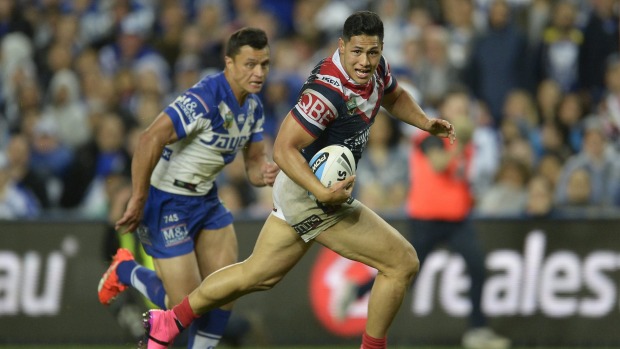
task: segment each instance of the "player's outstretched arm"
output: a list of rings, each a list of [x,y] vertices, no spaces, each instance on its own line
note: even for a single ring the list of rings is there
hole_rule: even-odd
[[[395,90],[390,93],[385,95],[382,102],[382,106],[395,117],[409,124],[419,128],[432,134],[440,137],[449,138],[452,143],[456,138],[453,126],[447,120],[431,118],[428,118],[422,109],[409,93],[408,93],[398,85]]]

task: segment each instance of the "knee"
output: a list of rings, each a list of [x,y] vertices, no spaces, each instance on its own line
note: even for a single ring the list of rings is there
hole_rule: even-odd
[[[420,267],[420,263],[416,251],[411,245],[407,245],[407,246],[390,254],[390,258],[382,268],[378,268],[380,273],[406,284],[410,283],[418,272]]]
[[[405,258],[405,267],[407,275],[408,282],[411,282],[413,278],[417,275],[420,269],[420,262],[415,250],[412,246],[408,251]]]

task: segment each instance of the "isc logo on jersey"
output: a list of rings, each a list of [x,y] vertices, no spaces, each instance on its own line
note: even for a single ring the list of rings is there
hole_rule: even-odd
[[[191,97],[187,95],[181,95],[173,102],[180,110],[185,122],[188,124],[205,115],[201,112],[197,114],[196,110],[200,104]]]
[[[302,112],[306,115],[311,119],[323,126],[327,126],[331,120],[335,119],[335,115],[331,108],[329,103],[325,100],[318,96],[311,93],[304,93],[301,97],[298,105]]]

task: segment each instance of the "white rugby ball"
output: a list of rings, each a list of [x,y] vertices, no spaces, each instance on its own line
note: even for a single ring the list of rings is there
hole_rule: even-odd
[[[318,151],[312,158],[309,163],[312,171],[324,186],[329,187],[337,181],[341,181],[355,173],[356,169],[355,159],[352,153],[347,147],[340,145],[330,145]]]

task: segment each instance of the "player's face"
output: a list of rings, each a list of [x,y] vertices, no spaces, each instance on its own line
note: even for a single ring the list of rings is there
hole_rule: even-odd
[[[261,49],[255,49],[246,45],[241,48],[239,53],[234,58],[226,57],[226,67],[229,72],[230,82],[234,92],[243,94],[257,93],[261,90],[265,82],[266,77],[269,71],[270,59],[269,61],[270,52],[268,47]]]
[[[360,36],[353,36],[347,43],[343,39],[339,39],[339,50],[341,63],[349,77],[359,84],[365,84],[370,81],[381,59],[383,45],[378,36],[358,35]]]

